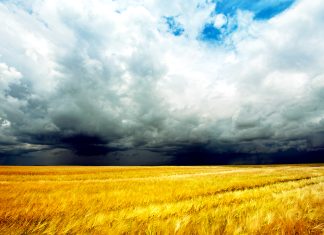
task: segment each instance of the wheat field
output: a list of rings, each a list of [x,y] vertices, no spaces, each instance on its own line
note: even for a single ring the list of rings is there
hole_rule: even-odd
[[[324,164],[311,165],[251,166],[209,166],[187,167],[34,167],[22,167],[0,166],[0,234],[324,234]]]

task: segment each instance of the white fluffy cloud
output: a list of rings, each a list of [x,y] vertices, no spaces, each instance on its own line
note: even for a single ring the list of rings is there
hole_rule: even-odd
[[[125,148],[144,147],[164,147],[197,144],[209,144],[217,150],[224,143],[232,143],[235,148],[229,151],[246,152],[267,152],[284,150],[288,148],[317,148],[322,147],[319,141],[324,131],[324,30],[323,5],[321,0],[300,0],[286,11],[267,21],[255,21],[249,12],[238,12],[238,29],[224,39],[224,43],[214,44],[199,40],[204,23],[213,21],[218,29],[226,23],[225,15],[211,16],[216,4],[197,0],[183,2],[147,1],[80,1],[44,0],[12,3],[8,1],[0,2],[0,16],[2,20],[0,30],[0,120],[7,120],[6,134],[19,143],[53,145],[60,144],[60,139],[79,134],[98,137],[111,147]],[[170,33],[164,17],[174,16],[185,32],[177,37]]]
[[[220,28],[226,24],[227,22],[227,17],[223,14],[217,14],[214,21],[214,26],[219,29]]]

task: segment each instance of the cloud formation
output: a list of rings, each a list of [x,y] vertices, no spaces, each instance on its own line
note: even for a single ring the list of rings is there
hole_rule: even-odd
[[[240,153],[277,153],[291,150],[298,151],[311,151],[324,149],[324,30],[323,5],[320,0],[281,1],[275,4],[270,1],[266,4],[244,5],[237,4],[234,12],[228,12],[229,6],[220,1],[207,1],[193,0],[184,2],[146,1],[87,1],[39,0],[33,1],[0,1],[0,16],[2,20],[0,30],[0,154],[6,155],[52,149],[70,149],[78,155],[100,154],[104,155],[113,151],[140,149],[162,152],[168,155],[196,146],[201,146],[217,154]]]

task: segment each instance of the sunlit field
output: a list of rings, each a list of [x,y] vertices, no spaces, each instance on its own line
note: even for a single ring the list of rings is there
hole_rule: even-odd
[[[4,167],[0,167],[0,234],[144,234],[324,234],[324,164],[312,165],[254,166],[170,167]]]

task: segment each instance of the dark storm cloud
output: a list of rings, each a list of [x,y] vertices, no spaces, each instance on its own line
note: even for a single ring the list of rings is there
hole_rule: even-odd
[[[237,25],[230,33],[222,36],[218,45],[203,40],[202,33],[205,25],[212,23],[216,28],[232,22],[223,15],[211,14],[215,9],[215,2],[188,1],[182,4],[170,3],[167,7],[163,1],[122,3],[113,1],[48,1],[0,2],[0,16],[3,20],[0,34],[0,153],[3,164],[38,164],[165,164],[211,164],[293,162],[293,154],[297,163],[309,152],[314,157],[308,161],[315,161],[324,147],[324,57],[323,4],[318,0],[310,2],[299,0],[292,7],[270,19],[259,21],[252,15],[259,10],[236,11],[233,16]],[[164,19],[168,16],[177,16],[177,22],[184,29],[180,35],[173,35]]]

